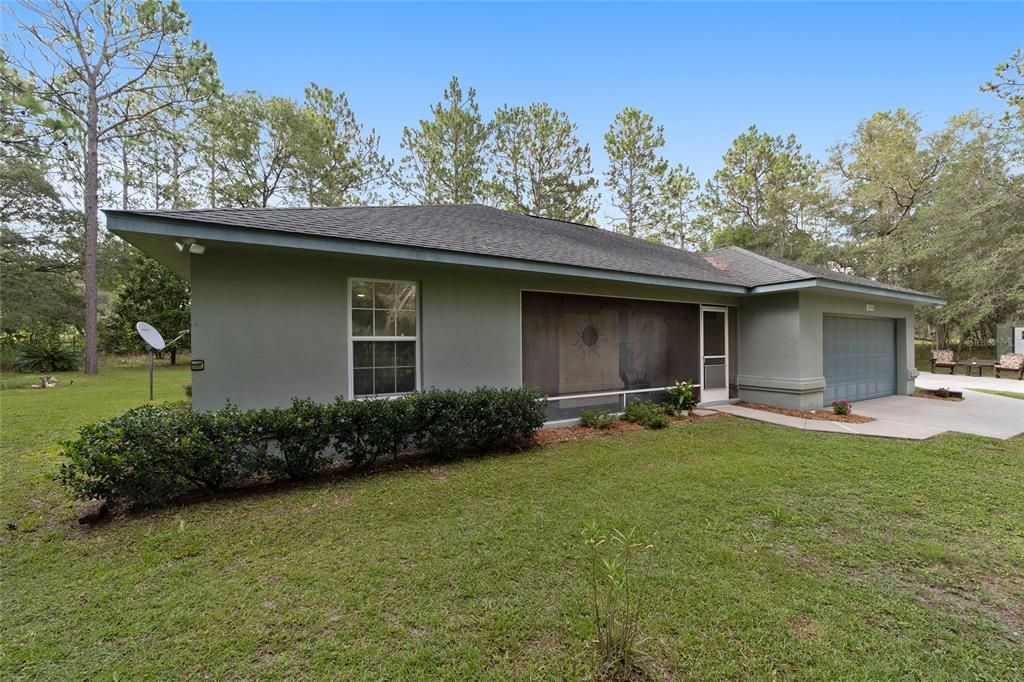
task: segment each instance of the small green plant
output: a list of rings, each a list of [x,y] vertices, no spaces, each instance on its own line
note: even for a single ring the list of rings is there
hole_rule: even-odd
[[[583,409],[580,415],[580,424],[585,427],[600,429],[608,429],[613,427],[616,420],[615,416],[602,408]]]
[[[44,373],[55,372],[75,371],[79,368],[80,360],[78,353],[72,348],[55,339],[53,340],[40,340],[28,342],[20,348],[14,360],[13,367],[17,372],[40,372]]]
[[[839,415],[849,415],[852,411],[852,405],[848,402],[844,400],[836,400],[831,404],[834,414]]]
[[[612,679],[630,679],[647,676],[646,664],[648,657],[640,648],[645,640],[641,630],[641,622],[648,604],[648,591],[654,558],[654,545],[642,539],[635,527],[626,532],[615,529],[605,534],[593,522],[583,532],[587,556],[587,566],[592,615],[596,634],[596,645],[602,668],[598,675]]]
[[[190,384],[185,384],[184,387],[184,392],[187,397],[191,398],[192,396],[192,385]]]
[[[663,413],[659,413],[653,416],[643,425],[648,428],[656,430],[667,428],[670,424],[669,416]]]
[[[695,395],[695,387],[691,381],[677,382],[674,386],[667,388],[665,392],[668,399],[667,404],[673,413],[677,415],[685,411],[691,410],[696,406],[697,402]]]
[[[669,424],[669,420],[661,406],[647,401],[639,400],[634,400],[627,403],[622,417],[624,421],[637,424],[646,428],[655,429],[666,428]]]

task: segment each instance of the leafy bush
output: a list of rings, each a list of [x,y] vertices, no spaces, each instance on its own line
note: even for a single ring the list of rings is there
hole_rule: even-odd
[[[414,447],[451,458],[466,451],[484,450],[514,444],[531,435],[545,421],[545,409],[535,392],[518,389],[478,389],[474,391],[430,391],[392,400],[339,401],[327,406],[307,400],[294,400],[290,408],[241,411],[230,405],[217,412],[193,412],[183,405],[144,406],[81,429],[77,438],[63,444],[64,461],[57,479],[80,499],[127,500],[148,504],[162,504],[195,488],[218,489],[243,482],[257,475],[300,480],[316,474],[332,462],[331,446],[338,457],[354,467],[370,465],[380,457]]]
[[[652,429],[660,429],[669,426],[669,419],[665,414],[663,408],[656,404],[647,401],[639,400],[628,401],[622,418],[626,421],[633,423]]]
[[[185,395],[190,398],[192,397],[192,384],[186,384],[183,386]]]
[[[331,409],[308,399],[293,399],[292,406],[284,409],[277,408],[252,411],[246,415],[251,435],[276,441],[281,456],[268,456],[261,462],[268,474],[293,480],[305,480],[323,469],[332,462],[326,451],[331,439]]]
[[[669,418],[666,414],[663,413],[657,414],[650,418],[644,426],[651,429],[660,429],[667,428],[670,424]]]
[[[254,431],[246,413],[229,404],[224,409],[214,412],[191,412],[186,407],[182,408],[182,435],[178,451],[174,453],[178,468],[184,478],[211,490],[219,490],[266,470],[267,457],[267,441]]]
[[[81,499],[97,498],[107,500],[124,498],[147,504],[161,504],[191,489],[199,487],[217,490],[252,472],[251,441],[240,412],[230,407],[217,413],[195,413],[180,405],[145,405],[114,418],[83,427],[76,439],[63,444],[62,454],[67,460],[59,469],[57,480]]]
[[[57,475],[57,480],[81,499],[99,498],[104,499],[127,498],[145,503],[160,503],[184,492],[188,486],[187,482],[176,474],[168,457],[169,444],[178,434],[165,432],[169,424],[174,421],[169,412],[175,408],[146,405],[109,420],[98,422],[81,428],[77,438],[64,444],[62,454],[68,461],[61,465]]]
[[[0,369],[7,370],[13,369],[14,360],[22,344],[17,335],[13,334],[0,332]]]
[[[603,408],[594,408],[592,409],[583,409],[580,415],[580,424],[585,427],[601,429],[608,429],[613,427],[616,420],[616,417]]]
[[[472,391],[442,390],[430,390],[407,398],[411,403],[411,429],[416,447],[432,454],[450,458],[468,451],[481,451],[514,445],[528,437],[546,421],[546,413],[539,394],[528,389],[507,389],[479,388]]]
[[[646,679],[645,663],[647,656],[640,649],[643,639],[640,622],[649,604],[648,587],[653,566],[654,544],[642,540],[635,528],[625,532],[614,530],[608,533],[601,532],[594,523],[583,531],[587,553],[587,576],[598,651],[603,665],[599,677],[610,679]]]
[[[852,411],[852,405],[848,402],[844,400],[836,400],[831,404],[834,414],[839,415],[849,415]]]
[[[697,402],[694,385],[691,381],[677,382],[673,386],[666,389],[665,392],[668,399],[667,403],[672,411],[675,413],[691,409],[696,406]]]
[[[348,401],[340,398],[333,404],[330,414],[329,430],[331,442],[339,457],[355,467],[371,466],[380,456],[393,455],[408,447],[410,442],[410,418],[411,406],[409,397],[392,399],[379,399]]]
[[[76,350],[56,339],[29,341],[19,349],[14,359],[13,368],[19,372],[57,372],[74,371],[78,369],[80,364],[80,357]]]

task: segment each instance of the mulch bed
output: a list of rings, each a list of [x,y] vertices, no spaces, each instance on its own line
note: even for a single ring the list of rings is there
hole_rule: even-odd
[[[811,411],[775,407],[763,404],[740,401],[735,404],[738,406],[761,410],[789,416],[813,420],[842,422],[849,423],[868,423],[876,420],[867,416],[854,414],[838,415],[826,409]]]
[[[930,389],[916,388],[913,397],[944,401],[950,401],[959,402],[963,400],[963,393],[959,391],[950,390],[948,396],[944,397],[935,394],[934,390]]]
[[[547,445],[564,442],[583,440],[605,435],[644,431],[644,427],[620,419],[615,421],[612,427],[605,429],[590,428],[579,425],[564,427],[551,427],[543,428],[536,433],[533,441],[538,445]],[[717,417],[717,414],[700,417],[693,415],[686,417],[670,417],[670,426]]]

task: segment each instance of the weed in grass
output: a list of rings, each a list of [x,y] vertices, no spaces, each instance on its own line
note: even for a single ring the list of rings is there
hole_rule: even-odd
[[[647,593],[654,556],[654,545],[643,540],[635,527],[625,532],[615,529],[607,533],[602,532],[596,524],[592,524],[583,531],[588,552],[589,585],[597,648],[602,668],[598,673],[611,679],[620,680],[640,679],[648,677],[648,656],[641,648],[645,638],[641,631],[641,619],[649,606]]]

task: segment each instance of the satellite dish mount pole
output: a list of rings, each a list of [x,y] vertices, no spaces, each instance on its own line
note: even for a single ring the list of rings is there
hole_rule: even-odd
[[[149,352],[149,400],[154,401],[154,360],[155,352],[163,350],[166,346],[164,339],[157,330],[147,323],[141,321],[136,324],[136,329],[139,335],[147,345]]]

